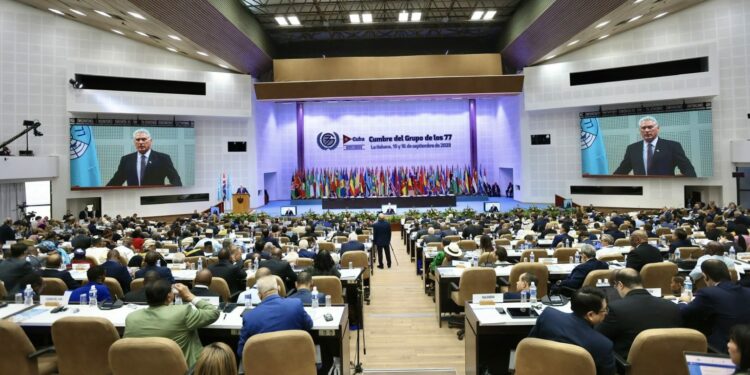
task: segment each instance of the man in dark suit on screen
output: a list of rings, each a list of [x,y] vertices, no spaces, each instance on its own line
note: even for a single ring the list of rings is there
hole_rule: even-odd
[[[165,185],[165,177],[171,186],[183,186],[180,177],[173,164],[169,155],[155,151],[151,149],[152,139],[149,131],[145,129],[138,129],[133,134],[135,148],[136,152],[123,156],[120,161],[118,168],[114,175],[107,184],[107,186],[120,186],[125,183],[130,186]]]
[[[679,168],[681,175],[688,177],[697,177],[693,166],[687,157],[680,143],[658,137],[659,131],[659,125],[655,118],[646,115],[638,121],[641,136],[643,140],[632,144],[627,147],[625,155],[619,167],[614,171],[613,175],[627,175],[632,171],[634,175],[659,175],[674,176],[675,167]]]

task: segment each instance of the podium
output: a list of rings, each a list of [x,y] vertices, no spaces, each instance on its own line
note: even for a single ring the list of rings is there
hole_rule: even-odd
[[[233,206],[232,207],[232,213],[250,213],[250,198],[249,194],[233,194],[232,199]]]

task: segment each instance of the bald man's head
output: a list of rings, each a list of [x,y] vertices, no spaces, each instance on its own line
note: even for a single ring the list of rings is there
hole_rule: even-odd
[[[266,267],[262,267],[258,269],[255,274],[255,279],[257,280],[265,276],[271,275],[272,273],[270,269]]]
[[[278,248],[274,247],[272,251],[271,250],[271,255],[274,259],[281,260],[282,258],[282,250]]]
[[[195,281],[194,281],[196,285],[201,285],[210,286],[212,279],[212,273],[211,271],[207,269],[203,269],[196,274]]]

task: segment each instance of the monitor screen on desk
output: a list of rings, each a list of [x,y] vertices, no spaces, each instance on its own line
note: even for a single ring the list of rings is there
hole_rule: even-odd
[[[690,375],[714,375],[733,374],[735,371],[735,366],[729,357],[725,355],[691,352],[685,352],[684,354],[687,367]]]
[[[281,207],[280,212],[281,216],[296,216],[297,214],[297,207],[295,206],[285,206]]]

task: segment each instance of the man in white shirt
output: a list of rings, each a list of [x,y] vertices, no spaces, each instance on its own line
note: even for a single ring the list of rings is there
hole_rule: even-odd
[[[109,250],[104,244],[103,238],[99,237],[94,237],[92,240],[92,247],[86,248],[86,255],[94,257],[97,261],[98,265],[103,264],[107,259],[107,254]]]
[[[716,259],[725,263],[729,270],[735,269],[735,265],[732,259],[724,256],[724,247],[721,243],[714,241],[710,241],[705,246],[704,253],[696,262],[695,268],[689,274],[694,281],[704,277],[701,268],[702,263],[710,259]]]
[[[237,301],[238,304],[246,304],[246,296],[249,295],[250,296],[251,304],[254,305],[260,304],[261,300],[256,284],[251,288],[249,287],[244,291],[239,294]],[[265,276],[272,275],[271,270],[265,267],[261,267],[255,272],[254,279],[257,280]]]
[[[116,249],[121,256],[125,257],[125,259],[129,261],[134,255],[134,251],[132,249],[132,238],[130,237],[124,237],[122,240],[122,244],[114,248]]]

